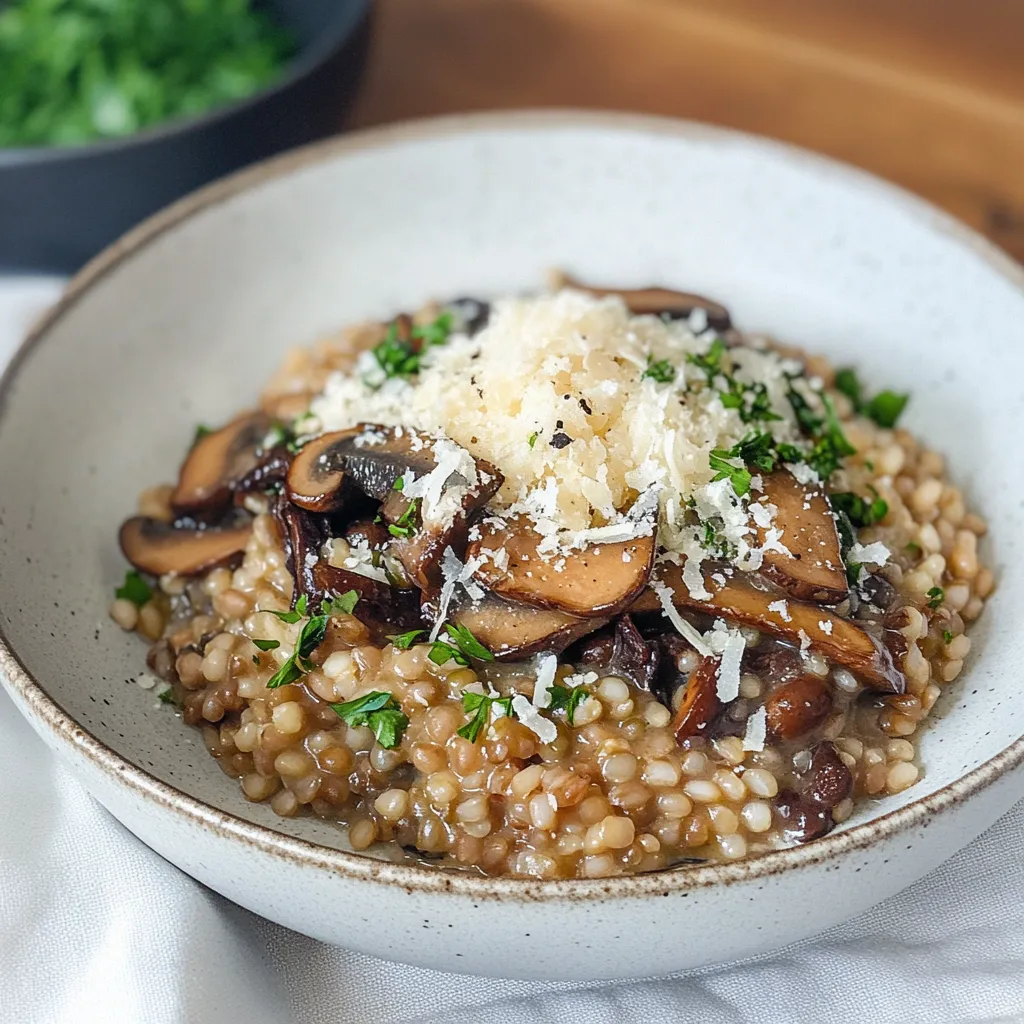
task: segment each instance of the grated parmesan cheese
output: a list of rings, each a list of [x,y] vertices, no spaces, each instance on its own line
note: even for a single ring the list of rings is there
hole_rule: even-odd
[[[755,711],[748,719],[742,745],[744,751],[764,751],[765,743],[767,733],[766,714],[766,709],[762,706]]]
[[[867,545],[856,543],[851,547],[848,553],[848,561],[857,564],[873,564],[879,566],[883,566],[888,562],[890,555],[889,549],[880,541]]]
[[[554,722],[544,716],[524,695],[516,694],[512,700],[512,708],[519,721],[529,729],[544,743],[552,743],[558,736],[558,729]]]
[[[543,709],[549,707],[551,703],[551,688],[554,682],[558,663],[557,655],[548,654],[543,656],[539,659],[532,701],[534,708]]]

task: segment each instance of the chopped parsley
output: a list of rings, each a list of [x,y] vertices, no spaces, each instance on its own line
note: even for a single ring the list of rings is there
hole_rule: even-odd
[[[387,637],[392,643],[395,648],[401,650],[408,650],[416,641],[421,636],[427,633],[426,629],[414,629],[402,634],[394,635],[390,635]]]
[[[721,372],[721,360],[726,351],[726,346],[720,338],[716,338],[704,354],[688,354],[686,358],[687,362],[704,372],[709,382]]]
[[[468,722],[457,730],[458,735],[472,742],[476,741],[482,730],[486,729],[490,719],[491,709],[493,705],[499,706],[507,717],[513,717],[512,696],[502,697],[494,697],[472,692],[463,692],[462,697],[462,703],[464,712],[473,716]]]
[[[321,606],[321,613],[327,617],[343,614],[352,614],[359,600],[359,593],[355,590],[350,590],[337,597],[324,599]]]
[[[169,687],[157,694],[158,699],[161,703],[176,706],[180,706],[180,702],[176,697],[172,688]]]
[[[909,399],[909,394],[885,390],[868,399],[865,397],[863,387],[854,370],[849,367],[837,371],[835,379],[835,388],[849,398],[856,412],[868,417],[881,427],[889,429],[895,426]]]
[[[213,433],[214,431],[206,425],[200,423],[196,426],[192,443],[192,447],[199,443],[203,438]]]
[[[294,610],[283,612],[269,609],[270,613],[286,623],[293,624],[297,622],[306,615],[308,603],[307,597],[303,594],[297,600]]]
[[[388,524],[388,531],[391,536],[401,538],[409,538],[419,526],[419,511],[423,499],[417,497],[412,499],[406,509],[396,522]]]
[[[921,555],[923,551],[922,547],[916,542],[911,541],[905,546],[905,550],[914,557],[917,557]]]
[[[310,617],[301,630],[295,650],[266,684],[268,689],[275,689],[293,682],[312,669],[307,660],[323,640],[326,634],[328,615],[323,614]],[[304,594],[300,602],[305,600]]]
[[[880,521],[888,513],[888,504],[876,492],[874,498],[870,500],[850,492],[837,492],[828,496],[834,511],[844,513],[854,527],[862,528],[871,526]]]
[[[856,450],[850,443],[843,432],[831,400],[825,393],[819,394],[826,414],[821,416],[814,412],[805,398],[793,388],[792,379],[787,397],[802,431],[814,440],[812,450],[804,456],[804,460],[824,482],[839,467],[846,456],[855,454]]]
[[[931,609],[936,609],[945,601],[945,593],[943,588],[935,586],[928,590],[926,595],[929,599],[926,606]]]
[[[742,496],[749,493],[752,479],[751,473],[744,467],[737,467],[728,460],[734,457],[732,453],[734,449],[713,449],[709,456],[710,468],[715,471],[714,481],[728,479],[737,495]]]
[[[954,638],[954,634],[948,630],[944,630],[943,635],[944,643],[947,645],[951,643]]]
[[[569,725],[574,725],[574,715],[580,704],[590,696],[589,692],[583,685],[570,688],[559,685],[552,685],[549,691],[551,698],[548,710],[553,711],[564,710],[566,714],[566,719]]]
[[[126,572],[125,579],[123,585],[115,590],[115,598],[127,600],[139,607],[147,603],[152,596],[153,592],[150,586],[137,571],[131,570]]]
[[[415,325],[408,329],[408,338],[401,338],[398,320],[389,325],[384,340],[374,347],[372,353],[386,379],[409,377],[420,373],[424,352],[431,347],[446,344],[453,327],[454,320],[451,312],[444,312],[429,324]]]
[[[409,723],[409,719],[402,711],[392,694],[382,691],[374,691],[344,703],[330,705],[337,715],[350,726],[357,727],[368,726],[373,732],[380,746],[390,749],[396,747]]]
[[[450,642],[435,640],[427,657],[436,664],[443,664],[453,659],[459,665],[468,666],[471,658],[482,661],[495,661],[493,653],[477,640],[467,626],[447,624],[444,630]]]
[[[253,639],[252,642],[260,651],[269,651],[277,649],[280,647],[280,642],[272,639]]]
[[[528,440],[529,449],[533,449],[539,436],[540,431],[535,431],[529,435]]]
[[[642,374],[641,379],[651,379],[658,383],[672,383],[675,379],[676,372],[675,368],[667,359],[663,359],[655,361],[652,355],[648,354],[646,368]]]

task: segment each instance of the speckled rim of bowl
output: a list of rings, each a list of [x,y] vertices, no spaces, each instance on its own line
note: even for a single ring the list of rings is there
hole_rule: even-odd
[[[361,22],[372,15],[372,0],[346,0],[347,8],[338,12],[333,22],[306,46],[301,46],[294,55],[283,67],[281,76],[248,96],[216,105],[201,114],[180,116],[159,122],[125,136],[102,138],[80,144],[0,147],[0,167],[67,160],[83,159],[159,140],[195,129],[212,126],[285,91],[314,72],[340,46],[348,42]]]
[[[950,784],[901,808],[801,846],[774,851],[736,862],[604,879],[529,880],[469,875],[415,864],[395,863],[330,848],[237,818],[158,780],[122,757],[81,727],[43,691],[8,643],[0,625],[0,678],[59,744],[69,744],[111,778],[192,824],[304,867],[324,869],[350,877],[420,892],[448,892],[477,899],[516,902],[555,899],[587,900],[662,895],[769,877],[786,870],[825,862],[917,826],[987,787],[1024,762],[1024,736]],[[123,261],[187,219],[261,183],[340,155],[450,135],[527,128],[608,128],[650,135],[736,141],[814,168],[815,172],[845,179],[859,189],[871,189],[902,205],[909,213],[973,250],[998,274],[1024,292],[1024,268],[970,228],[915,195],[856,168],[791,145],[724,128],[654,116],[568,110],[527,110],[438,117],[376,128],[305,146],[255,165],[194,192],[143,222],[94,258],[69,283],[61,299],[30,331],[0,379],[0,430],[8,396],[24,357],[47,338],[49,328],[72,310],[80,297]]]

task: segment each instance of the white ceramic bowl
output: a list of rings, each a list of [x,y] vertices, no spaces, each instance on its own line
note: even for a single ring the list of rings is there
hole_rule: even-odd
[[[105,806],[158,853],[234,901],[301,932],[378,955],[437,968],[520,977],[598,978],[649,975],[753,954],[796,940],[860,912],[922,876],[992,823],[1021,793],[1024,705],[1020,698],[1024,494],[1017,445],[1024,407],[1024,299],[1021,270],[973,234],[925,204],[858,172],[766,141],[692,125],[632,117],[556,113],[469,117],[378,130],[289,155],[200,192],[141,227],[87,268],[14,361],[0,392],[0,666],[16,704]],[[539,882],[466,876],[351,854],[340,830],[312,819],[283,820],[247,801],[206,755],[200,736],[134,684],[145,650],[104,618],[112,590],[124,571],[115,532],[142,487],[171,477],[196,421],[217,422],[251,401],[285,349],[360,316],[383,316],[431,297],[530,289],[556,264],[598,282],[665,283],[706,293],[727,302],[743,326],[762,328],[861,367],[869,382],[913,391],[907,425],[949,455],[952,475],[991,523],[990,556],[998,570],[999,590],[976,628],[969,668],[946,692],[920,743],[926,775],[913,789],[860,810],[842,829],[810,845],[727,866],[610,880]]]

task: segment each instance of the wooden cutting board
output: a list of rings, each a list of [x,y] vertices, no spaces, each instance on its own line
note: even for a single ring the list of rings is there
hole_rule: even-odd
[[[934,201],[982,231],[1024,261],[1024,0],[378,0],[377,34],[355,123],[362,126],[414,117],[481,109],[564,106],[652,112],[723,124],[797,143],[867,168]]]

